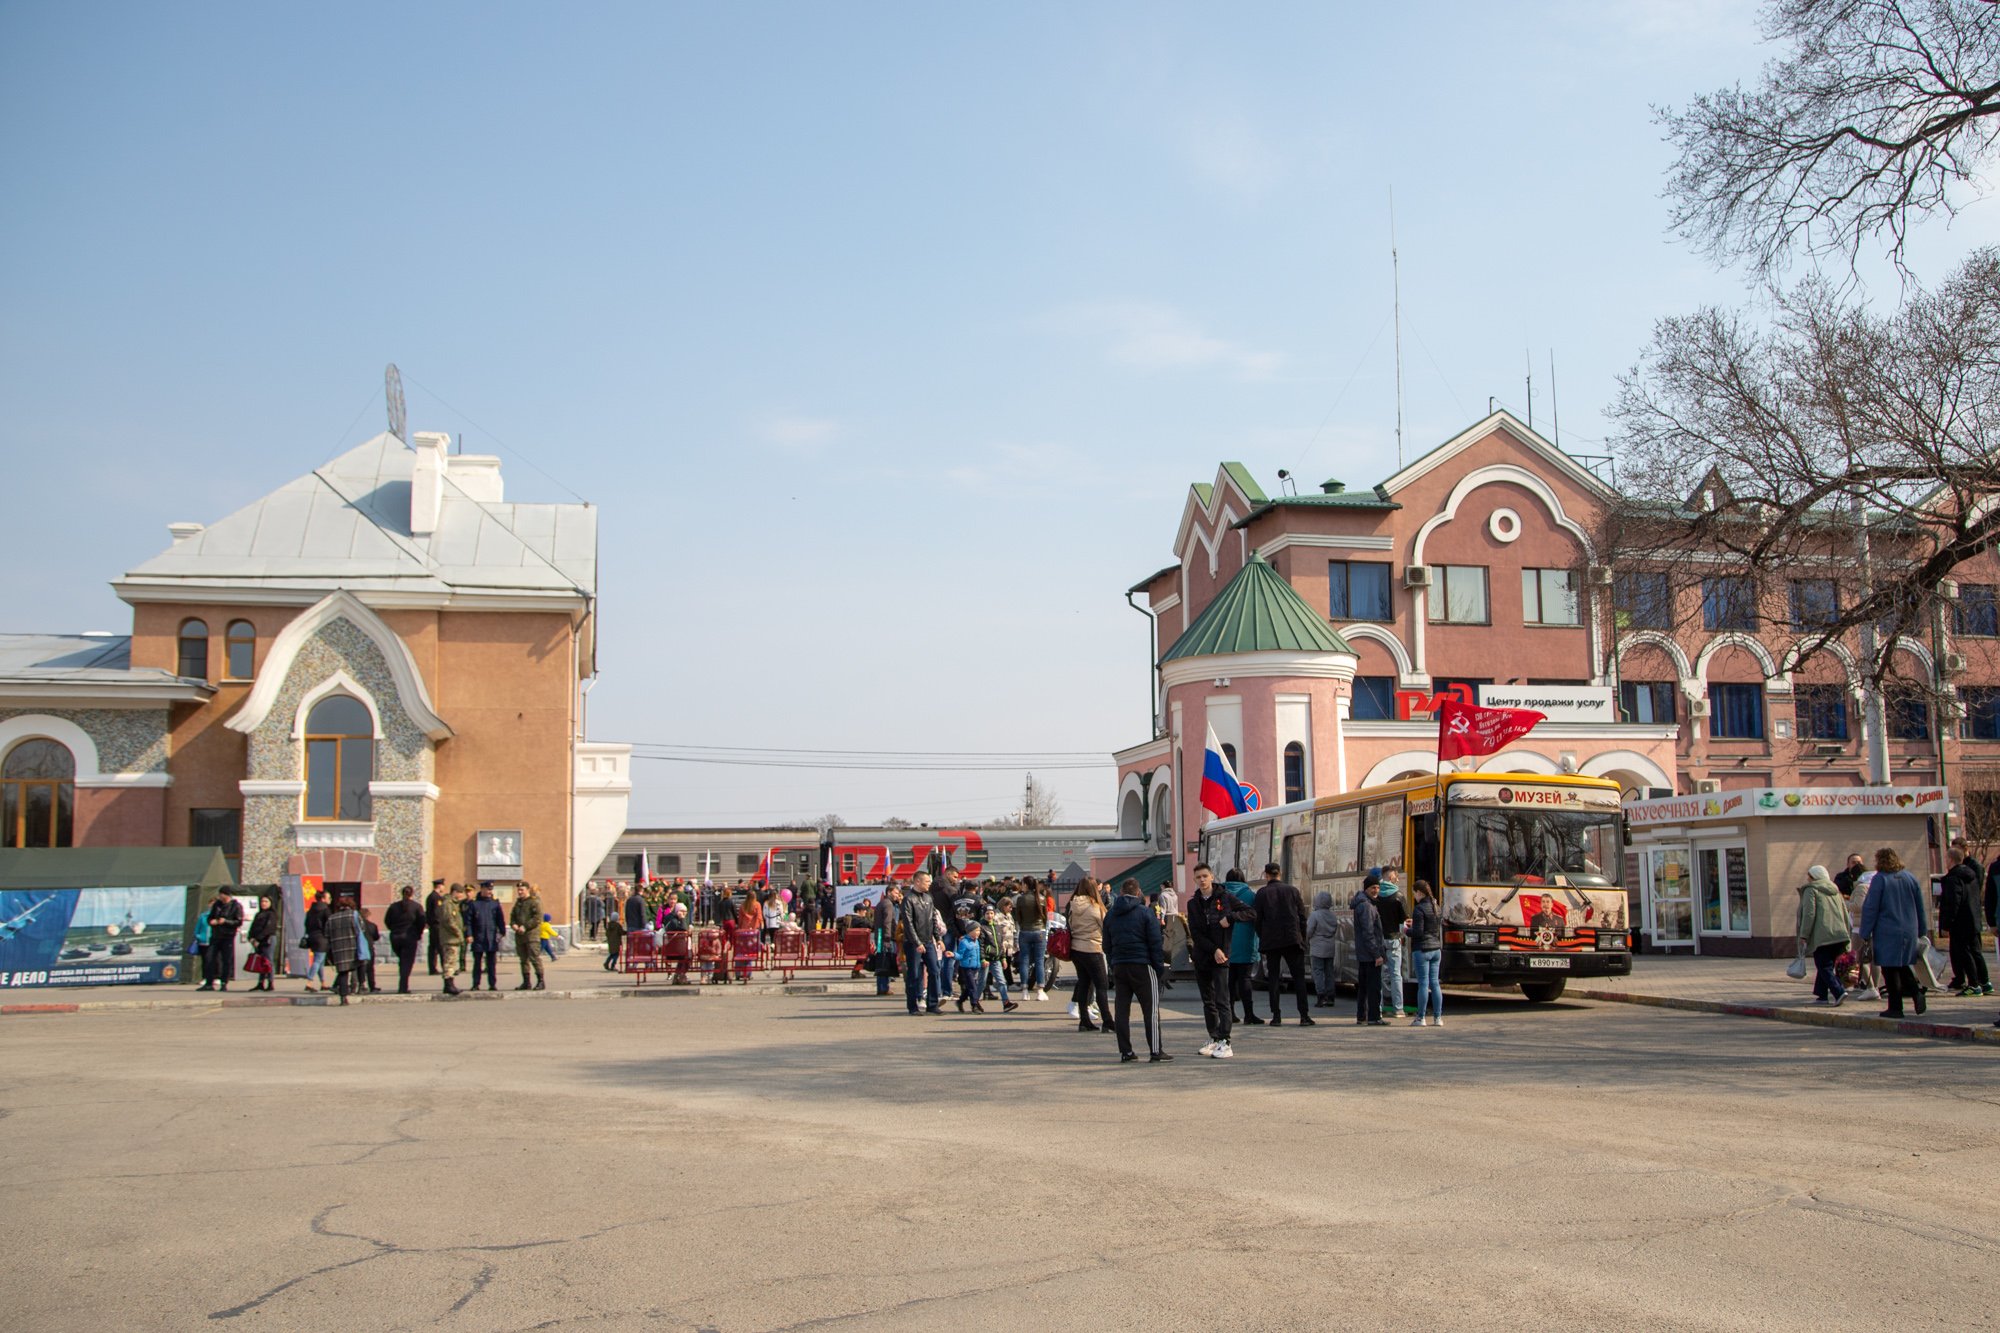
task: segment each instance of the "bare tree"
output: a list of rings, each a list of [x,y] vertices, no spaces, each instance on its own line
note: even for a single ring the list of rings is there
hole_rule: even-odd
[[[1060,823],[1063,813],[1059,799],[1042,783],[1031,774],[1025,780],[1022,806],[1011,814],[994,821],[992,827],[1038,828],[1055,826]]]
[[[847,822],[844,818],[836,813],[828,813],[818,817],[812,824],[823,840],[831,830],[847,826]]]
[[[1910,222],[1926,212],[1956,212],[1955,190],[1978,185],[1980,168],[1992,158],[2000,113],[2000,7],[1988,0],[1773,0],[1763,12],[1765,37],[1790,49],[1765,67],[1756,89],[1730,88],[1699,97],[1683,109],[1656,113],[1679,154],[1667,184],[1676,229],[1721,263],[1747,260],[1756,274],[1769,279],[1795,254],[1843,256],[1851,268],[1865,242],[1882,237],[1900,269]]]
[[[1896,642],[1905,637],[1930,644],[1943,580],[2000,539],[2000,510],[1985,502],[2000,486],[2000,251],[1979,251],[1935,291],[1915,287],[1892,316],[1877,315],[1815,278],[1778,297],[1771,322],[1759,328],[1716,308],[1661,321],[1639,365],[1625,376],[1613,408],[1625,500],[1604,515],[1600,557],[1619,568],[1651,570],[1669,576],[1673,618],[1789,624],[1801,632],[1800,663],[1839,644],[1872,683],[1886,687],[1895,676]],[[1661,608],[1627,606],[1619,614],[1659,621]]]
[[[885,829],[902,830],[914,827],[911,821],[897,816],[891,816],[883,819],[880,826]]]

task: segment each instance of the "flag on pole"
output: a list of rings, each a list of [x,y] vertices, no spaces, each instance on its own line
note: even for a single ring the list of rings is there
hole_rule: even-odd
[[[638,881],[641,887],[651,886],[652,880],[649,863],[649,852],[643,848],[639,856],[638,873]]]
[[[1440,761],[1495,753],[1526,734],[1547,715],[1536,710],[1483,707],[1447,697],[1442,700],[1438,715],[1439,730],[1437,755]]]
[[[1204,808],[1223,818],[1249,809],[1248,798],[1211,726],[1206,731],[1204,763],[1200,791],[1200,803]]]

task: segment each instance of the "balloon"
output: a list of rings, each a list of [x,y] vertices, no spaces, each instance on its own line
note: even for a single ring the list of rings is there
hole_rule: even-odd
[[[788,904],[792,901],[793,894],[790,889],[780,890],[780,898],[781,902]]]

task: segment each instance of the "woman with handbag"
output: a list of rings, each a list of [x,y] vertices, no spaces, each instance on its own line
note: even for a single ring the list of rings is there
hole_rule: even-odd
[[[1837,1006],[1845,1002],[1846,992],[1836,975],[1835,964],[1848,947],[1851,938],[1844,906],[1837,887],[1822,864],[1809,867],[1807,884],[1800,886],[1796,928],[1801,956],[1810,953],[1815,968],[1814,985],[1815,1004]]]
[[[1065,921],[1069,936],[1069,954],[1076,976],[1070,1011],[1079,1020],[1078,1031],[1099,1031],[1091,1016],[1092,1005],[1106,1030],[1112,1028],[1108,989],[1108,974],[1102,950],[1102,932],[1105,915],[1096,880],[1085,876],[1065,907]]]
[[[1916,1015],[1925,1014],[1927,1003],[1912,968],[1928,939],[1923,890],[1892,848],[1881,848],[1876,854],[1876,873],[1870,882],[1862,911],[1860,936],[1872,942],[1875,960],[1881,969],[1888,1006],[1879,1017],[1902,1019],[1904,998],[1912,999]]]
[[[246,969],[257,976],[256,992],[274,990],[273,975],[275,964],[274,944],[278,928],[278,919],[270,895],[262,895],[246,936],[252,946],[252,954],[246,961]]]

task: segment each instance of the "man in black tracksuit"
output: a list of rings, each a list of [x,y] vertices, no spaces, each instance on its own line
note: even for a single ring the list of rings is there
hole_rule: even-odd
[[[1254,897],[1259,947],[1265,962],[1272,1026],[1281,1025],[1279,964],[1288,965],[1301,1027],[1315,1024],[1309,1013],[1303,960],[1307,925],[1307,913],[1299,890],[1281,879],[1281,867],[1273,861],[1264,867],[1265,883]]]
[[[1210,1042],[1203,1052],[1212,1056],[1229,1050],[1234,1015],[1229,950],[1232,929],[1237,920],[1252,920],[1252,914],[1218,886],[1211,869],[1206,863],[1195,866],[1193,876],[1197,892],[1188,898],[1186,914],[1189,934],[1189,956],[1195,970],[1205,1023]]]
[[[1163,1062],[1173,1059],[1163,1051],[1160,1026],[1158,974],[1164,969],[1163,935],[1156,913],[1143,902],[1136,879],[1125,879],[1103,923],[1103,950],[1113,978],[1115,1026],[1122,1062],[1137,1060],[1130,1038],[1129,1025],[1131,1001],[1137,995],[1151,1062]]]

